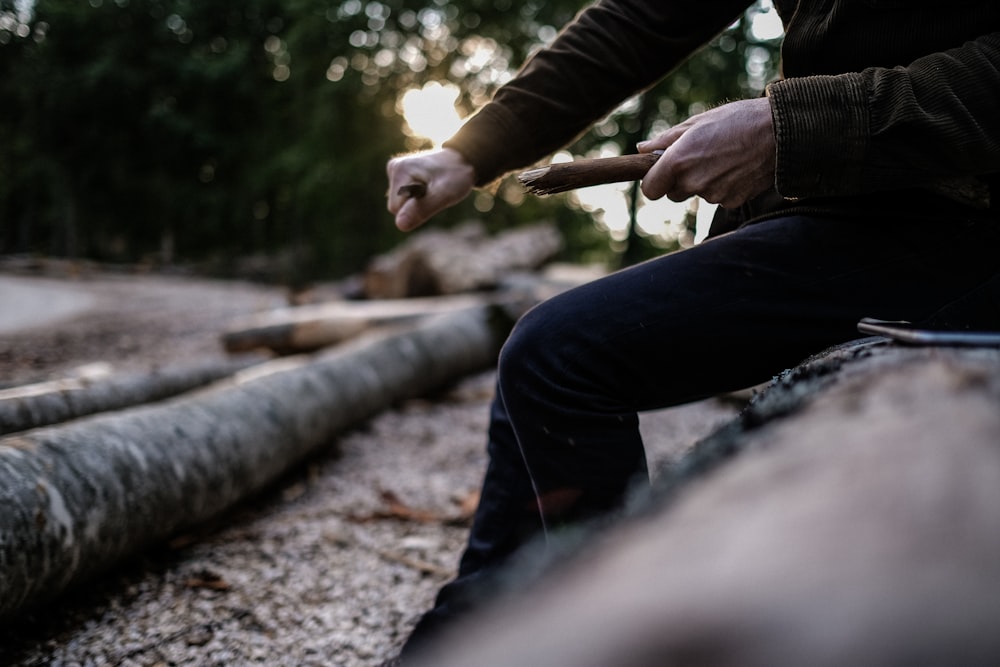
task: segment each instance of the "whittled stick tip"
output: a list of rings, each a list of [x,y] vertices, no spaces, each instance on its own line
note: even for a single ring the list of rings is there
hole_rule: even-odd
[[[543,167],[526,171],[517,176],[519,180],[530,193],[542,195],[553,194],[595,185],[636,180],[641,179],[659,158],[662,151],[652,153],[634,154],[613,157],[581,159],[572,162],[551,164]]]
[[[545,178],[551,170],[551,166],[544,167],[530,170],[520,173],[517,177],[520,183],[526,188],[529,193],[537,195],[544,195],[560,193],[575,188],[570,184],[545,184]]]

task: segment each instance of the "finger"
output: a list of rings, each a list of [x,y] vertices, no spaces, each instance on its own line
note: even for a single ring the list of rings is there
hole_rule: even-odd
[[[389,191],[387,193],[387,207],[391,213],[396,214],[405,203],[411,199],[421,199],[425,197],[427,193],[428,186],[425,181],[414,178],[403,179],[403,178],[390,179]]]
[[[652,200],[659,199],[676,189],[677,175],[675,165],[670,163],[670,151],[664,148],[664,154],[650,169],[640,183],[640,188],[644,196]]]
[[[675,143],[690,127],[689,121],[685,122],[675,126],[663,132],[648,140],[640,142],[636,145],[638,151],[642,153],[652,152],[656,150],[665,150]]]
[[[389,184],[387,195],[388,210],[395,215],[408,199],[423,197],[426,193],[427,179],[418,177],[412,168],[408,168],[408,164],[398,157],[388,161],[386,168]]]
[[[393,189],[390,183],[390,188],[386,195],[387,199],[387,208],[390,213],[394,215],[398,214],[405,203],[407,202],[408,198],[399,194],[398,189]]]
[[[410,231],[420,226],[432,217],[452,204],[448,197],[447,192],[440,188],[432,188],[427,190],[425,196],[418,198],[409,197],[401,204],[396,216],[396,226],[402,231]]]
[[[400,180],[397,175],[398,167],[398,159],[395,158],[388,161],[386,165],[386,172],[388,183],[388,188],[386,192],[387,206],[388,211],[394,215],[398,213],[405,200],[398,192],[400,185]]]
[[[395,214],[395,223],[398,229],[405,232],[409,232],[423,224],[430,216],[423,213],[420,209],[421,200],[409,198],[403,203]]]

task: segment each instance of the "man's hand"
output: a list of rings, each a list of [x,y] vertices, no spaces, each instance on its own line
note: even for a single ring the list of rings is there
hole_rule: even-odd
[[[775,139],[770,106],[766,98],[729,103],[694,116],[650,140],[638,144],[638,150],[643,153],[661,149],[665,152],[643,179],[641,188],[645,196],[654,200],[665,196],[677,202],[696,195],[725,207],[736,207],[775,184]]]
[[[387,208],[395,217],[396,226],[403,231],[410,231],[418,227],[435,214],[463,200],[472,190],[475,184],[475,171],[459,152],[447,148],[438,150],[393,158],[386,164],[389,185]],[[424,184],[427,192],[420,198],[398,193],[401,187],[416,183]]]

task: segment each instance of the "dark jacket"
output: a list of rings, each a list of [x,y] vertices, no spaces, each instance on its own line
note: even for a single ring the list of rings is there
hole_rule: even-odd
[[[988,206],[990,182],[1000,170],[1000,1],[982,0],[774,0],[786,30],[782,50],[782,80],[768,85],[777,141],[776,190],[785,198],[837,197],[915,187],[930,189],[976,207]],[[750,4],[747,0],[601,0],[579,14],[550,47],[542,51],[445,145],[457,149],[474,165],[480,185],[504,173],[533,163],[562,147],[628,97],[657,81],[740,16]]]

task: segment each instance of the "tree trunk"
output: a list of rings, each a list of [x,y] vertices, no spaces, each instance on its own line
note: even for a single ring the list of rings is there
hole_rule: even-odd
[[[492,363],[510,325],[509,318],[488,307],[433,319],[409,330],[358,340],[315,358],[288,358],[263,364],[216,385],[160,404],[86,418],[62,426],[38,429],[0,439],[0,616],[52,596],[143,547],[216,515],[269,483],[346,428],[407,397],[413,397]]]

